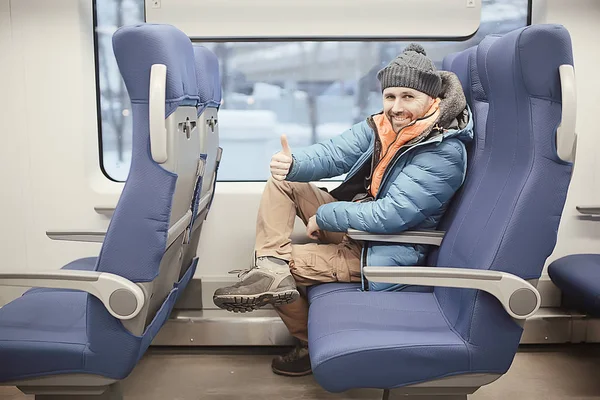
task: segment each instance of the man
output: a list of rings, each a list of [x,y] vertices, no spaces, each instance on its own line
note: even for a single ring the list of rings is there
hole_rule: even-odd
[[[454,74],[437,70],[420,45],[412,44],[377,75],[383,92],[383,111],[354,126],[338,137],[293,153],[282,135],[282,150],[273,156],[270,167],[272,175],[263,194],[258,214],[254,266],[240,275],[241,280],[233,286],[219,289],[214,294],[214,304],[231,311],[248,311],[272,303],[292,335],[299,339],[300,345],[289,354],[273,360],[272,369],[277,373],[292,376],[310,374],[311,368],[307,345],[308,306],[305,290],[307,286],[328,282],[362,282],[365,290],[403,290],[403,285],[365,283],[361,271],[362,265],[391,266],[401,265],[410,266],[423,265],[428,250],[426,246],[416,245],[373,243],[358,243],[345,235],[349,228],[375,233],[397,233],[410,229],[435,229],[451,198],[463,182],[466,169],[466,151],[463,143],[472,139],[472,123],[460,82]],[[307,235],[319,242],[293,246],[290,239],[296,215],[307,225]],[[339,187],[328,193],[307,182],[344,174],[348,175]]]

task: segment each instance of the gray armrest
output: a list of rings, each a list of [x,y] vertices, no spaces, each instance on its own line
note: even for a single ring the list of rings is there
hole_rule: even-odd
[[[102,243],[106,235],[106,231],[76,230],[72,230],[64,231],[54,230],[52,231],[47,231],[46,234],[51,240],[57,240],[83,242],[93,242]],[[192,213],[190,209],[182,219],[181,219],[168,230],[167,247],[169,247],[186,229],[190,224]]]
[[[112,217],[116,208],[115,206],[105,205],[101,205],[96,207],[95,205],[94,210],[97,214],[104,215],[108,217]],[[211,188],[205,195],[201,200],[199,206],[199,214],[207,207],[211,196],[214,189]]]
[[[116,208],[115,206],[103,205],[101,206],[95,206],[94,209],[96,213],[110,217],[113,215]]]
[[[595,216],[600,216],[600,205],[592,206],[594,205],[590,205],[586,206],[576,206],[577,211],[582,214],[586,215]]]
[[[514,275],[504,272],[484,270],[477,270],[462,268],[420,267],[364,267],[365,278],[373,282],[464,288],[477,289],[485,291],[496,297],[501,303],[509,315],[516,319],[525,319],[534,314],[539,308],[541,304],[541,297],[536,288],[526,281]]]
[[[355,240],[387,242],[413,244],[418,244],[440,246],[443,240],[445,233],[444,231],[422,230],[424,231],[407,231],[396,234],[377,234],[351,229],[347,232],[349,237]]]
[[[61,271],[27,272],[0,272],[0,286],[35,287],[77,290],[86,292],[98,298],[115,318],[126,320],[134,318],[141,310],[145,301],[144,292],[138,285],[120,276],[108,273],[92,271],[59,270]]]
[[[46,231],[46,235],[53,240],[66,241],[102,243],[106,235],[106,231],[76,230],[68,230],[62,231],[58,230]],[[198,210],[198,215],[201,215],[209,205],[212,194],[212,188],[200,200]],[[115,207],[109,206],[97,206],[93,209],[99,214],[105,215],[110,217],[114,214]],[[172,227],[169,231],[169,245],[181,232],[180,227]],[[200,226],[202,221],[196,221],[193,226],[193,232]],[[189,224],[189,219],[187,221]]]
[[[78,230],[74,230],[60,231],[56,230],[54,231],[47,231],[46,234],[50,239],[55,240],[69,241],[84,242],[89,242],[102,243],[106,235],[106,231],[96,231]]]

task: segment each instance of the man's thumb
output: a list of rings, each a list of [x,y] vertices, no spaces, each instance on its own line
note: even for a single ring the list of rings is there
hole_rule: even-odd
[[[286,135],[282,135],[281,138],[281,144],[283,153],[287,155],[291,156],[291,151]]]

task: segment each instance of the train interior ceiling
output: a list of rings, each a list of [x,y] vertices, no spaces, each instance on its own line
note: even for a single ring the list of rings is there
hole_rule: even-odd
[[[600,182],[596,115],[600,110],[597,40],[600,35],[600,1],[596,0],[356,0],[304,1],[238,0],[0,0],[0,133],[5,141],[0,173],[3,226],[0,237],[0,399],[296,399],[600,399],[600,385],[595,375],[600,359]],[[466,142],[466,174],[434,228],[366,231],[363,218],[346,217],[344,240],[360,246],[360,272],[307,287],[299,284],[299,303],[309,304],[306,348],[272,305],[235,304],[235,312],[219,303],[215,294],[256,272],[257,213],[264,208],[263,191],[275,182],[269,167],[274,154],[296,154],[287,178],[302,175],[329,194],[354,174],[344,159],[332,160],[328,177],[308,172],[300,159],[318,147],[342,154],[337,137],[383,110],[379,73],[412,43],[417,43],[438,71],[450,71],[462,86],[467,106],[461,132],[471,132],[474,138]],[[280,376],[275,365],[306,349],[310,368],[297,376]],[[386,248],[427,252],[419,262],[407,265],[397,261],[403,255],[391,254],[387,265],[375,264]],[[313,244],[299,210],[290,238],[293,246]],[[413,146],[439,149],[447,139],[443,135]],[[395,290],[375,290],[378,284],[395,284]],[[403,207],[419,207],[406,197]],[[385,214],[383,225],[398,218]]]

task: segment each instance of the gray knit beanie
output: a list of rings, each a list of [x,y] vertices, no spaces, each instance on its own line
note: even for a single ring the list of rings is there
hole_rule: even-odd
[[[420,45],[412,42],[406,49],[385,67],[377,73],[377,77],[381,84],[382,91],[389,87],[406,87],[414,89],[427,94],[434,98],[438,97],[442,88],[442,80],[436,69],[434,64],[426,55],[425,49]]]

